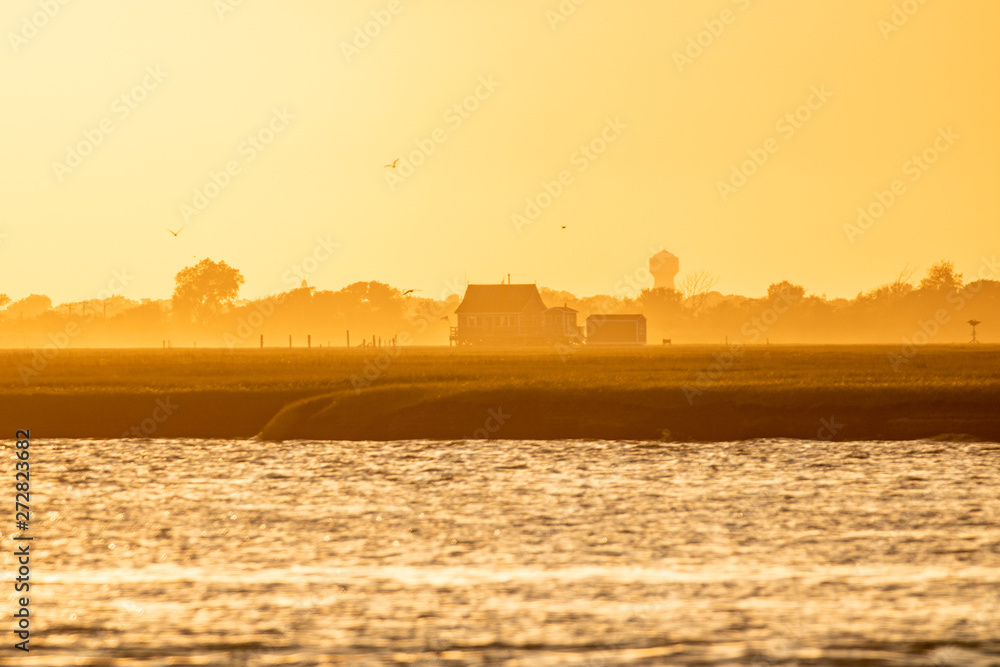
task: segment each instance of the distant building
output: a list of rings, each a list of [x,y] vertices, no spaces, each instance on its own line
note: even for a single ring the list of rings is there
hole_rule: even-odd
[[[543,314],[543,328],[546,336],[551,340],[561,340],[581,342],[583,337],[581,329],[577,324],[578,311],[565,306],[546,309]]]
[[[620,315],[606,314],[588,316],[586,327],[586,340],[588,345],[646,345],[646,317],[641,314],[624,314]]]
[[[491,284],[487,285],[468,285],[463,300],[455,312],[458,319],[457,326],[452,327],[450,341],[459,344],[525,344],[539,342],[544,338],[543,316],[547,309],[534,284]]]
[[[671,253],[664,250],[650,257],[649,262],[649,270],[654,278],[654,288],[664,288],[675,289],[675,278],[679,271],[679,258]]]
[[[456,310],[457,326],[451,327],[449,342],[459,345],[526,345],[579,344],[584,342],[584,328],[577,325],[578,311],[567,306],[547,308],[534,284],[502,284],[468,285],[462,301]],[[646,317],[640,315],[592,315],[587,318],[586,343],[598,345],[644,345],[646,341]]]

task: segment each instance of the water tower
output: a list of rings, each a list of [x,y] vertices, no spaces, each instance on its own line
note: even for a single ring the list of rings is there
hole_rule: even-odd
[[[664,250],[652,256],[649,260],[649,270],[654,278],[654,288],[664,288],[675,289],[674,279],[679,272],[679,258],[666,250]]]

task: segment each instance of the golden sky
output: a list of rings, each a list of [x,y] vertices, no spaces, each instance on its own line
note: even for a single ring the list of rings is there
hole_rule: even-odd
[[[224,260],[245,273],[244,298],[297,287],[302,275],[323,290],[362,280],[380,280],[438,298],[456,282],[499,282],[503,276],[582,294],[615,293],[624,277],[640,275],[651,250],[666,248],[681,258],[681,273],[700,268],[719,275],[721,292],[760,296],[770,283],[790,279],[817,294],[849,297],[887,281],[907,263],[920,270],[945,257],[970,278],[1000,244],[998,85],[1000,4],[992,0],[848,0],[822,3],[797,0],[715,0],[672,2],[402,0],[365,2],[194,0],[107,3],[63,0],[6,0],[0,10],[0,87],[4,122],[0,134],[0,290],[15,298],[42,292],[57,302],[93,298],[110,284],[127,297],[169,297],[176,272],[202,258]],[[858,227],[858,207],[878,213],[882,215]]]

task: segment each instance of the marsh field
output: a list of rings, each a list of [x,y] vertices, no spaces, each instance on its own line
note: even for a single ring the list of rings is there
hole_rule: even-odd
[[[786,437],[824,440],[950,438],[1000,439],[1000,346],[763,346],[719,345],[599,349],[470,349],[419,347],[368,349],[64,349],[0,351],[0,419],[9,429],[29,427],[40,437],[250,437],[261,433],[269,439],[307,438],[339,440],[577,438],[716,441],[766,437]]]

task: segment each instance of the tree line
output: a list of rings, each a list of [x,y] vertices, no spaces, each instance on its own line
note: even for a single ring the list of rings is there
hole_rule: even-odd
[[[157,346],[256,347],[263,337],[265,346],[303,345],[345,347],[350,332],[352,346],[402,339],[411,344],[447,345],[450,326],[457,324],[454,312],[462,299],[456,294],[431,299],[376,281],[354,283],[337,290],[322,290],[306,285],[261,299],[239,299],[239,291],[245,280],[241,272],[223,262],[206,259],[177,273],[172,298],[134,300],[119,296],[54,305],[48,296],[33,294],[15,301],[0,293],[0,347],[74,346],[78,347]],[[995,275],[994,267],[986,267],[975,280],[966,282],[951,262],[941,261],[932,266],[918,283],[913,280],[914,271],[906,267],[891,281],[849,299],[810,295],[803,286],[784,281],[771,284],[765,296],[757,298],[714,292],[714,278],[704,273],[681,282],[682,289],[640,288],[626,294],[579,297],[569,292],[540,288],[542,299],[549,307],[565,305],[578,311],[580,326],[590,314],[642,313],[647,317],[648,343],[659,344],[663,338],[678,343],[904,343],[909,339],[938,343],[966,342],[971,339],[970,321],[980,322],[979,339],[987,342],[1000,340],[989,333],[1000,313],[1000,282],[982,275]]]

